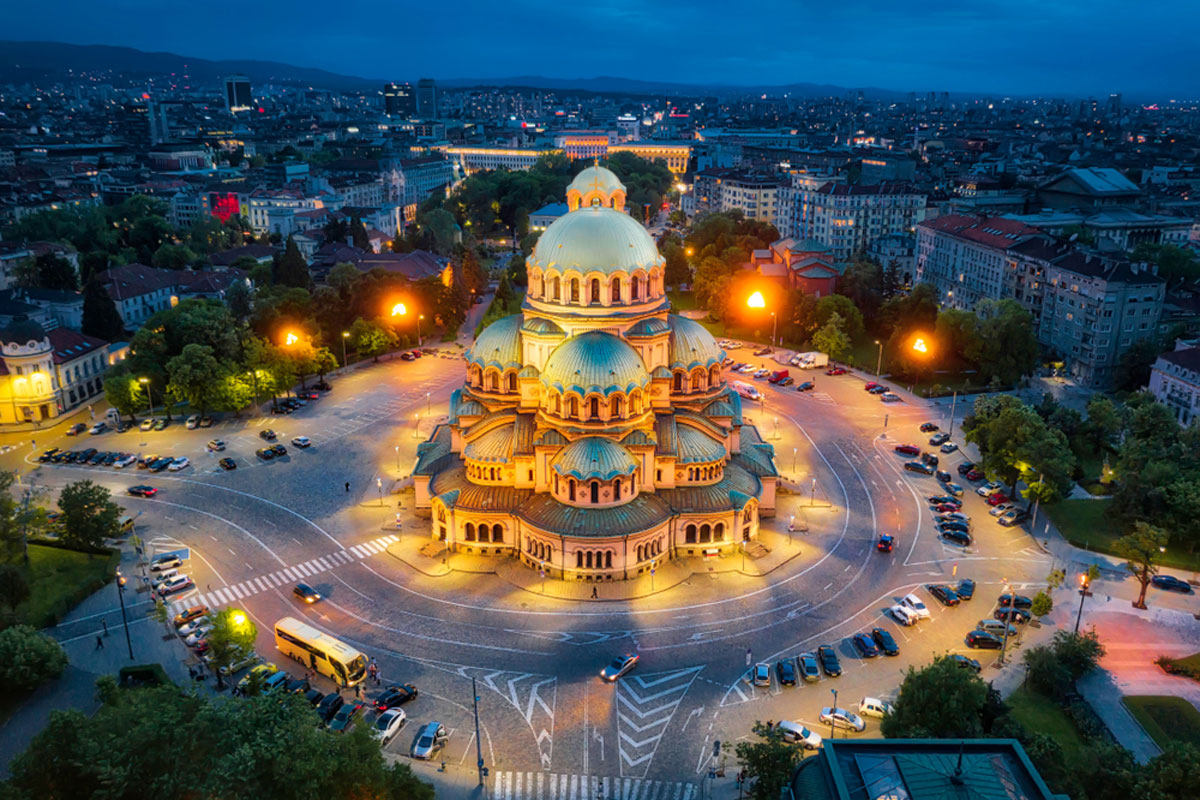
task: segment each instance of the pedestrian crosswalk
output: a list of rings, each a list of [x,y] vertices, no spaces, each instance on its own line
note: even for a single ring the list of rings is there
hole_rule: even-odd
[[[539,772],[500,771],[492,773],[493,783],[492,800],[694,800],[697,796],[696,786],[692,783],[573,774],[563,774]]]
[[[301,564],[283,568],[266,575],[249,579],[236,584],[205,592],[196,596],[176,601],[171,604],[170,611],[175,614],[190,606],[200,604],[213,608],[239,601],[250,596],[284,586],[288,586],[355,561],[383,553],[388,546],[398,541],[398,536],[386,535],[365,543],[351,546],[344,550],[312,559]]]

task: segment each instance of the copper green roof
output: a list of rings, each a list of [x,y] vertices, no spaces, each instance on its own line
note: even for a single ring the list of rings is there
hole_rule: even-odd
[[[446,465],[430,482],[430,495],[437,496],[454,492],[456,498],[453,505],[456,509],[478,511],[510,512],[528,500],[533,494],[532,490],[506,486],[480,485],[473,484],[467,479],[463,463],[454,455],[454,462]]]
[[[640,494],[628,502],[618,506],[602,508],[581,508],[560,503],[549,494],[539,494],[522,504],[516,511],[516,515],[540,530],[566,536],[600,538],[630,535],[654,529],[670,519],[672,515],[670,508],[654,494]]]
[[[492,323],[481,332],[466,355],[466,361],[485,367],[492,366],[502,369],[513,367],[518,368],[523,367],[520,334],[523,316],[518,314],[502,318]]]
[[[754,475],[739,466],[734,460],[724,466],[722,479],[715,484],[705,485],[683,485],[667,489],[658,489],[657,494],[677,513],[702,513],[735,510],[744,506],[743,497],[753,497],[761,495],[762,488],[761,483]]]
[[[687,425],[678,425],[677,430],[678,452],[678,463],[684,464],[695,463],[707,463],[723,459],[727,453],[722,443],[714,440],[700,431]]]
[[[551,465],[558,474],[565,476],[572,476],[580,480],[598,479],[605,482],[619,475],[631,475],[640,463],[622,446],[604,438],[592,436],[579,439],[561,450],[551,461]]]
[[[641,430],[636,430],[629,433],[621,440],[621,444],[627,446],[653,446],[657,443],[649,434]]]
[[[464,458],[475,461],[499,463],[507,463],[511,461],[513,442],[513,428],[510,424],[488,431],[478,438],[465,445],[463,452]]]
[[[564,336],[565,333],[562,328],[552,321],[544,318],[536,317],[531,317],[524,322],[522,326],[522,330],[531,334],[544,335]]]
[[[660,365],[660,366],[655,367],[651,374],[653,378],[664,378],[669,379],[672,377],[672,373],[665,367]]]
[[[518,413],[513,430],[513,447],[512,451],[514,455],[533,455],[533,441],[536,430],[536,415],[527,413]]]
[[[536,446],[565,446],[570,442],[562,433],[555,429],[547,429],[536,435],[533,445]]]
[[[451,455],[451,432],[448,426],[438,426],[431,438],[417,445],[417,462],[413,472],[414,475],[430,475],[435,474],[438,468],[436,465],[443,456]]]
[[[637,322],[625,331],[624,335],[628,338],[645,338],[658,336],[671,330],[670,326],[664,321],[656,317],[651,317]]]
[[[676,410],[675,415],[680,423],[689,422],[696,426],[708,431],[715,437],[724,438],[728,431],[726,427],[707,417],[686,409],[680,408]]]
[[[641,357],[626,341],[612,334],[601,331],[590,331],[567,339],[555,349],[545,363],[541,377],[543,384],[563,392],[574,391],[584,395],[596,391],[606,396],[614,392],[629,392],[636,388],[644,388],[650,381]]]
[[[668,315],[668,322],[672,330],[670,341],[669,365],[672,369],[681,368],[689,370],[697,366],[710,367],[723,361],[724,353],[717,345],[711,333],[700,324],[690,319],[676,315]]]
[[[528,364],[519,371],[518,377],[523,378],[537,378],[540,374],[537,368],[531,364]]]
[[[677,456],[677,427],[674,415],[667,415],[661,415],[656,418],[656,434],[658,442],[657,454],[665,456]]]
[[[732,418],[737,415],[733,407],[728,403],[721,400],[709,404],[704,410],[705,415],[711,417],[728,417]]]
[[[588,207],[571,212],[554,221],[540,236],[529,259],[530,265],[546,270],[611,273],[621,272],[631,273],[639,269],[647,270],[664,262],[653,239],[643,226],[627,214],[610,208]]]
[[[457,410],[459,416],[479,416],[487,413],[487,409],[480,403],[474,399],[470,399],[460,404]]]

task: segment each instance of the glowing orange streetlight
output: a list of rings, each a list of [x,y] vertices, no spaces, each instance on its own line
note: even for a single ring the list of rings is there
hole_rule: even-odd
[[[299,337],[293,332],[289,331],[286,335],[284,342],[285,346],[290,346],[294,344],[299,341]]]
[[[924,354],[928,353],[928,347],[924,338],[922,337],[917,337],[912,344],[912,349],[917,352]]]
[[[756,291],[750,295],[747,301],[747,306],[751,308],[765,308],[765,300],[762,293],[760,291]]]
[[[403,316],[407,314],[407,309],[405,303],[398,303],[393,306],[391,312],[391,316]]]

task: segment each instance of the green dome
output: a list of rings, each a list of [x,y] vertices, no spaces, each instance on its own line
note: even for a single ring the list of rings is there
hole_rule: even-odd
[[[723,459],[726,454],[725,445],[710,438],[700,431],[687,425],[679,425],[677,430],[678,458],[679,463],[707,463]]]
[[[717,345],[711,333],[697,322],[681,316],[668,315],[668,323],[672,330],[670,341],[669,365],[672,369],[679,368],[689,370],[697,366],[708,368],[723,361],[725,353]]]
[[[649,270],[663,261],[651,236],[640,224],[627,214],[607,208],[584,208],[564,215],[551,224],[540,237],[529,262],[542,270],[556,269],[560,271],[574,270],[584,273],[597,271],[607,275],[616,272],[631,273],[637,269]]]
[[[551,462],[551,465],[560,476],[572,476],[580,480],[598,479],[604,481],[610,480],[619,475],[631,475],[639,464],[625,448],[607,439],[599,437],[585,437],[574,442],[560,451]]]
[[[626,341],[612,334],[601,331],[591,331],[567,339],[551,353],[542,371],[541,378],[544,385],[562,392],[574,391],[586,396],[590,391],[607,395],[614,392],[628,392],[635,388],[645,387],[649,382],[649,376],[639,355]]]
[[[522,367],[521,341],[520,336],[522,321],[522,316],[518,314],[497,320],[482,331],[467,354],[467,361],[484,367],[493,366],[503,369],[510,367]]]
[[[628,338],[649,338],[660,335],[670,330],[669,325],[664,321],[656,317],[652,317],[639,321],[626,330],[624,335]]]
[[[521,327],[523,331],[533,334],[562,336],[566,334],[561,327],[552,321],[544,318],[536,317],[531,317],[525,321]]]

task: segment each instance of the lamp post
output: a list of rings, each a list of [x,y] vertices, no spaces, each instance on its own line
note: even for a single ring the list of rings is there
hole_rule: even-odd
[[[379,497],[381,506],[385,505],[384,504],[382,490],[382,480],[381,476],[376,478],[377,488],[379,493]]]
[[[397,472],[400,473],[400,464],[399,447],[397,444],[394,448],[396,457],[396,464]]]
[[[815,488],[817,482],[815,476],[811,480],[810,507],[815,506]]]
[[[342,345],[343,363],[342,362],[343,369],[347,364],[346,345],[346,341],[350,335],[348,331],[342,331]]]
[[[419,412],[414,413],[414,425],[413,438],[418,440],[419,436]]]
[[[1010,602],[1008,607],[1008,611],[1005,615],[1004,623],[1005,623],[1001,655],[1000,653],[999,663],[1004,665],[1009,631],[1012,626],[1014,621],[1015,599],[1012,588],[1006,578],[1002,578],[1006,594],[1008,594]]]
[[[118,568],[116,573],[119,598],[122,616],[123,625],[125,632],[130,661],[134,661],[134,657],[131,640],[129,632],[128,622],[124,600],[124,591],[126,580]]]
[[[877,369],[876,372],[877,377],[881,375],[882,352],[882,344],[881,340],[875,340],[875,343],[878,347]]]
[[[776,347],[777,320],[776,312],[772,311],[770,314],[772,321],[773,326],[772,329],[772,347]]]
[[[835,689],[831,689],[833,696],[833,706],[831,710],[830,724],[831,730],[830,738],[832,739],[836,738],[835,718],[835,714],[837,710],[837,701],[838,691]]]
[[[431,392],[427,392],[427,417],[431,417]]]
[[[424,319],[424,316],[419,314],[417,318],[418,347],[420,348],[423,343],[420,327],[420,321]]]
[[[952,437],[955,419],[955,415],[957,396],[957,391],[954,391],[952,401],[952,405],[950,411],[949,426],[948,435]]]
[[[139,384],[145,385],[148,397],[150,409],[150,417],[154,416],[151,382],[148,377],[141,377],[137,379]]]
[[[1086,597],[1092,595],[1089,590],[1090,584],[1089,576],[1085,573],[1081,573],[1079,577],[1080,585],[1079,593],[1081,598],[1073,633],[1078,634],[1084,604]]]
[[[793,451],[792,472],[794,477],[796,470],[796,460],[798,448],[793,447]]]

